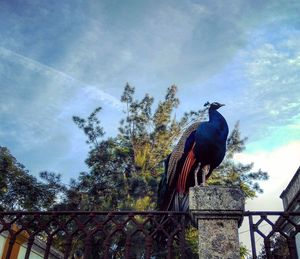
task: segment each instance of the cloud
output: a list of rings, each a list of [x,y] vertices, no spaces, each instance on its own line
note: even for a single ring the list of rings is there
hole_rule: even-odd
[[[257,122],[251,121],[253,123],[250,127],[254,130],[255,125],[260,124],[260,132],[258,132],[261,137],[266,137],[274,132],[276,128],[296,126],[300,125],[299,117],[295,116],[300,113],[300,81],[299,72],[300,64],[299,60],[300,54],[300,31],[295,32],[292,28],[289,32],[286,28],[282,28],[276,31],[280,35],[277,40],[265,38],[257,40],[263,43],[251,48],[247,53],[245,59],[245,75],[248,81],[248,86],[245,90],[242,98],[247,104],[248,115],[253,116]],[[267,35],[268,28],[265,32]]]
[[[259,194],[258,197],[253,199],[247,202],[246,208],[249,210],[282,210],[282,203],[279,197],[283,190],[285,189],[300,165],[300,158],[299,154],[300,146],[300,141],[295,141],[281,146],[270,151],[262,151],[251,153],[244,152],[235,156],[235,159],[243,163],[247,163],[254,162],[255,168],[256,169],[262,168],[261,169],[268,172],[270,177],[269,180],[261,183],[261,187],[265,190],[263,194]]]
[[[152,83],[170,81],[179,83],[187,81],[203,80],[216,73],[226,65],[235,55],[237,51],[247,44],[248,37],[247,30],[251,29],[261,20],[260,11],[256,14],[253,10],[261,10],[255,5],[249,4],[242,1],[233,4],[204,1],[200,4],[190,1],[183,3],[179,1],[175,3],[167,1],[168,2],[156,3],[152,8],[148,8],[149,3],[138,5],[115,5],[107,3],[95,7],[101,15],[91,16],[84,23],[85,29],[78,32],[78,40],[73,41],[70,47],[66,50],[65,57],[61,64],[69,75],[76,75],[78,79],[93,85],[99,83],[105,88],[115,88],[127,81],[139,82],[149,89],[146,83],[150,81]],[[264,11],[264,5],[260,6]]]
[[[300,139],[300,133],[297,129],[300,125],[300,78],[299,74],[300,40],[300,28],[297,28],[291,20],[290,26],[272,21],[272,23],[267,22],[249,33],[249,40],[247,46],[239,50],[233,60],[217,75],[204,82],[206,86],[206,90],[203,94],[211,98],[218,98],[229,105],[223,111],[231,126],[236,120],[240,120],[241,129],[244,136],[249,137],[248,148],[253,149],[268,150],[288,142]],[[286,22],[288,17],[284,16]]]
[[[114,115],[120,113],[122,106],[118,99],[102,90],[96,85],[92,86],[80,81],[64,72],[25,56],[0,46],[0,60],[2,60],[0,71],[2,79],[0,84],[2,93],[0,97],[0,117],[1,121],[0,140],[1,144],[9,147],[14,154],[35,174],[42,170],[54,170],[64,173],[64,180],[67,181],[71,173],[84,167],[84,157],[87,151],[87,147],[85,146],[84,135],[72,124],[72,116],[78,114],[85,116],[91,112],[96,106],[104,106],[109,113]],[[74,167],[74,155],[76,160],[81,157],[80,162]],[[68,158],[73,155],[72,159]],[[114,123],[110,123],[111,127]]]
[[[294,141],[276,148],[270,151],[262,151],[251,153],[244,152],[235,156],[236,160],[243,163],[249,163],[254,162],[255,169],[261,169],[268,172],[270,177],[267,181],[260,183],[261,187],[264,189],[264,193],[259,195],[255,198],[246,202],[246,210],[255,211],[282,211],[283,209],[282,201],[279,196],[287,186],[290,181],[296,172],[300,165],[299,153],[300,147],[300,141]],[[247,246],[250,251],[251,249],[250,235],[248,219],[245,217],[243,224],[239,230],[240,236],[240,241]],[[265,233],[268,234],[270,230],[270,226],[263,224],[260,229]],[[258,237],[256,238],[258,248],[262,245],[262,240]],[[255,218],[254,221],[259,220]]]
[[[60,79],[67,80],[69,84],[65,84],[64,87],[71,88],[72,84],[76,85],[80,85],[81,87],[85,88],[85,92],[90,94],[94,98],[98,98],[103,101],[106,101],[106,103],[118,108],[122,105],[119,100],[113,96],[99,89],[95,86],[90,86],[63,72],[49,66],[43,64],[37,61],[2,47],[0,47],[0,57],[13,62],[17,63],[27,69],[32,71],[34,73],[42,73],[43,76],[51,78],[51,80]]]
[[[62,150],[62,142],[66,147],[63,153],[58,151],[60,156],[70,157],[80,145],[73,142],[79,137],[71,125],[71,115],[85,116],[97,106],[106,106],[100,118],[107,122],[111,117],[118,118],[122,105],[115,96],[120,96],[121,88],[127,82],[137,86],[137,95],[149,92],[159,99],[166,92],[161,89],[175,82],[180,85],[180,96],[185,110],[196,109],[208,99],[216,99],[224,101],[229,105],[223,110],[229,121],[241,118],[242,132],[249,136],[252,143],[276,133],[277,139],[281,138],[288,126],[288,137],[298,138],[299,118],[295,114],[299,112],[298,70],[299,66],[299,39],[297,24],[298,5],[277,1],[276,4],[241,1],[229,3],[206,1],[167,1],[156,3],[149,1],[116,4],[112,1],[90,1],[88,5],[75,0],[62,3],[51,4],[39,2],[25,1],[17,5],[11,1],[2,1],[0,11],[3,18],[0,24],[0,35],[2,40],[0,50],[1,98],[0,96],[1,140],[13,146],[23,155],[29,150],[50,149]],[[110,134],[117,127],[108,122]],[[276,142],[270,138],[268,142]]]

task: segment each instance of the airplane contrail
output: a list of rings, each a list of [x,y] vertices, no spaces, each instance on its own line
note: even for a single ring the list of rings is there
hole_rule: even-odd
[[[98,87],[87,84],[65,73],[54,68],[44,64],[8,49],[0,46],[0,57],[8,58],[12,59],[19,64],[23,65],[25,67],[38,72],[49,73],[53,73],[54,75],[58,75],[62,77],[71,81],[79,83],[83,86],[86,93],[90,94],[90,96],[94,98],[96,97],[105,102],[111,105],[118,110],[122,110],[123,105],[118,99],[102,90],[98,89]]]

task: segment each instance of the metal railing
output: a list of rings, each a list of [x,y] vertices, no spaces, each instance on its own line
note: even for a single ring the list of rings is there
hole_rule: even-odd
[[[249,223],[249,228],[251,243],[252,259],[261,258],[274,259],[278,258],[282,259],[287,258],[294,259],[298,258],[297,253],[296,246],[295,237],[300,231],[300,212],[293,212],[271,211],[247,211],[244,213],[244,217],[248,217]],[[258,253],[256,245],[259,240],[262,240],[263,244],[263,249]]]
[[[176,212],[159,212],[155,211],[145,212],[126,211],[120,212],[96,212],[78,211],[56,212],[0,212],[0,234],[5,241],[2,257],[7,259],[14,258],[14,253],[22,247],[26,259],[34,253],[42,258],[83,258],[87,259],[94,258],[131,258],[195,258],[194,254],[186,239],[186,232],[190,222],[188,213]],[[251,246],[251,258],[281,259],[286,258],[297,259],[295,237],[300,231],[300,212],[262,211],[245,211],[244,220],[248,217]],[[264,247],[262,250],[257,248],[257,241],[261,241]]]
[[[185,238],[185,228],[188,217],[187,213],[173,212],[135,212],[131,211],[125,212],[72,212],[0,212],[0,234],[6,238],[6,242],[3,253],[6,259],[13,258],[14,250],[18,247],[22,246],[25,251],[25,259],[29,258],[32,253],[39,254],[41,258],[86,258],[84,259],[96,258],[185,258],[189,251]]]

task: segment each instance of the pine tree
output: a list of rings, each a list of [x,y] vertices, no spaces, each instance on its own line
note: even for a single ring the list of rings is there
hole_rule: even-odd
[[[270,251],[272,258],[275,258],[286,259],[290,258],[289,250],[286,238],[279,234],[280,233],[275,233],[270,239]],[[259,259],[267,259],[266,251],[264,247],[263,247],[258,256]]]
[[[127,84],[124,89],[121,99],[125,106],[124,119],[120,121],[119,131],[116,136],[107,138],[99,118],[101,107],[96,108],[87,118],[73,117],[74,123],[83,131],[87,138],[87,144],[91,147],[85,161],[88,167],[88,172],[81,172],[77,179],[72,179],[68,187],[60,182],[60,175],[43,171],[40,176],[42,181],[35,178],[12,156],[6,148],[0,148],[0,209],[9,210],[17,209],[34,210],[52,209],[57,210],[86,210],[90,211],[113,210],[152,210],[156,208],[157,187],[164,169],[164,159],[171,153],[174,146],[186,127],[196,120],[204,120],[208,117],[205,109],[188,112],[178,119],[175,115],[176,109],[179,105],[179,100],[176,96],[177,89],[174,85],[168,88],[164,99],[154,107],[154,98],[147,94],[140,100],[134,98],[135,88]],[[227,143],[227,151],[225,159],[208,180],[208,184],[216,184],[230,186],[240,186],[245,194],[246,198],[254,198],[258,192],[262,192],[258,182],[268,178],[267,173],[260,170],[253,172],[253,164],[243,164],[234,162],[234,155],[244,150],[246,139],[241,137],[238,122],[230,133]],[[197,248],[196,230],[191,228],[187,232],[187,241],[191,248]],[[124,237],[114,244],[114,251],[115,255],[121,252]],[[101,255],[101,251],[95,250],[95,257]],[[97,242],[102,242],[101,237]]]
[[[25,166],[18,162],[16,158],[12,155],[8,149],[0,146],[0,210],[12,211],[13,210],[45,210],[51,208],[55,203],[60,194],[64,192],[65,188],[60,183],[60,175],[49,172],[41,172],[40,174],[42,181],[31,175],[25,167]]]
[[[135,88],[126,83],[121,99],[125,106],[124,118],[120,123],[118,136],[105,139],[105,134],[98,117],[101,107],[96,108],[88,118],[84,119],[77,116],[72,117],[74,121],[87,137],[87,143],[91,146],[86,162],[89,168],[89,172],[82,172],[77,180],[73,180],[63,202],[64,206],[74,209],[97,210],[148,210],[155,209],[158,182],[163,171],[163,161],[171,151],[182,132],[190,123],[196,120],[204,120],[207,116],[204,109],[185,113],[181,118],[176,119],[175,112],[180,100],[176,97],[177,89],[175,85],[168,88],[164,99],[158,103],[154,109],[154,98],[147,94],[139,101],[134,98]],[[241,137],[238,122],[231,132],[227,142],[227,152],[224,161],[214,172],[208,182],[210,184],[217,184],[231,186],[240,186],[244,192],[247,198],[252,198],[262,191],[257,181],[268,179],[267,173],[260,170],[253,171],[253,164],[243,164],[234,162],[234,155],[244,150],[246,139]]]

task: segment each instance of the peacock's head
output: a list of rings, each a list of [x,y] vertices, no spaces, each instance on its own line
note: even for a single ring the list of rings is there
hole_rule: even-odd
[[[216,102],[211,103],[207,102],[203,105],[206,107],[209,107],[210,110],[216,110],[223,106],[225,106],[225,104],[223,104]]]

